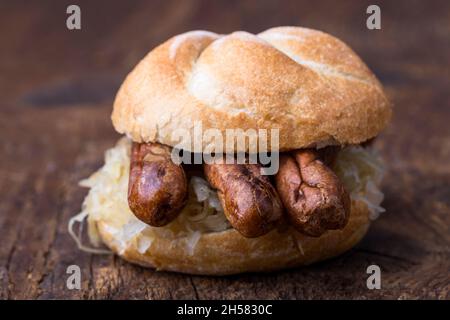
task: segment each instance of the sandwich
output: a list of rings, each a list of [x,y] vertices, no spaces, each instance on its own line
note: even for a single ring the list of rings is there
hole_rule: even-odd
[[[365,236],[371,222],[383,212],[380,185],[383,174],[383,164],[372,142],[390,121],[391,105],[379,81],[359,57],[344,43],[331,35],[315,30],[297,27],[276,27],[255,35],[240,31],[225,35],[204,31],[192,31],[173,37],[148,53],[128,75],[117,93],[112,112],[113,126],[123,136],[114,147],[106,151],[104,166],[79,184],[90,189],[80,213],[69,221],[69,230],[82,250],[101,253],[112,252],[133,263],[157,269],[193,274],[222,275],[250,272],[264,272],[307,265],[342,254],[357,244]],[[82,244],[80,231],[85,219],[92,247]],[[99,248],[103,243],[109,250]]]

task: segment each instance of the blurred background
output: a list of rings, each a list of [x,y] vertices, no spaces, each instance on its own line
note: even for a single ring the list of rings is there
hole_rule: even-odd
[[[450,298],[450,91],[450,1],[269,1],[263,0],[231,1],[199,0],[177,1],[6,1],[0,0],[0,152],[0,298],[147,298],[151,299],[188,298],[294,299],[313,298]],[[94,256],[78,251],[66,230],[67,220],[79,210],[86,191],[76,183],[102,165],[104,151],[119,139],[110,122],[111,105],[118,87],[132,67],[151,49],[174,35],[198,28],[226,34],[239,29],[254,33],[279,25],[293,25],[319,29],[340,38],[356,51],[383,83],[394,105],[394,117],[391,125],[377,140],[375,145],[386,159],[388,170],[383,186],[386,197],[383,205],[387,211],[374,225],[358,247],[341,257],[306,268],[263,275],[255,274],[218,278],[179,275],[139,268],[112,256]],[[65,285],[66,267],[72,264],[80,265],[82,272],[82,290],[69,291]],[[366,267],[375,263],[382,268],[382,290],[368,290],[366,286]],[[81,7],[81,30],[68,30],[66,9],[71,3]],[[367,30],[367,6],[377,4],[381,9],[381,30]]]

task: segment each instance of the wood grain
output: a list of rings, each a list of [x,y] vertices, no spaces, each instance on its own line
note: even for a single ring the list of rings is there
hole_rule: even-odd
[[[450,298],[450,66],[450,3],[446,1],[403,1],[379,2],[382,12],[382,30],[370,31],[365,28],[367,1],[292,1],[135,1],[129,2],[93,1],[77,1],[82,10],[82,31],[68,31],[65,27],[65,1],[5,2],[0,3],[0,85],[2,96],[0,107],[0,299],[51,299],[55,298],[138,299],[291,299],[336,298],[369,299]],[[189,276],[140,268],[115,257],[89,255],[78,250],[66,231],[68,219],[78,211],[87,190],[77,187],[77,182],[102,165],[103,154],[118,138],[110,123],[111,104],[118,86],[126,74],[147,51],[170,36],[193,29],[207,29],[224,33],[238,29],[257,32],[276,25],[299,25],[316,28],[332,33],[348,43],[358,52],[384,83],[395,105],[394,122],[376,143],[390,166],[383,187],[386,197],[383,204],[387,211],[372,227],[367,237],[353,250],[338,258],[309,267],[267,274],[251,274],[227,277]],[[80,265],[82,273],[82,290],[66,290],[66,267],[72,264]],[[382,268],[382,290],[366,289],[366,267],[375,263]]]

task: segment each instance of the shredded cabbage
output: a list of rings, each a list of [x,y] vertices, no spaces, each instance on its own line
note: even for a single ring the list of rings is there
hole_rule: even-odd
[[[364,148],[360,146],[351,146],[345,148],[339,152],[334,170],[341,180],[346,188],[350,193],[352,199],[364,202],[368,207],[370,214],[370,219],[374,220],[378,218],[379,214],[385,211],[380,205],[384,197],[378,186],[380,185],[384,172],[384,167],[381,159],[374,149],[368,148]]]
[[[69,225],[69,232],[76,241],[81,250],[92,252],[104,253],[104,250],[86,247],[81,244],[80,237],[73,229],[76,222],[82,227],[83,219],[87,217],[88,225],[88,234],[92,244],[97,247],[101,243],[97,228],[97,221],[105,221],[109,232],[113,234],[119,250],[123,252],[132,241],[137,238],[138,252],[145,253],[159,236],[167,239],[185,238],[187,252],[193,254],[197,243],[202,233],[223,231],[231,227],[225,216],[216,192],[209,185],[207,181],[200,177],[192,177],[189,182],[189,194],[187,204],[178,217],[165,227],[150,227],[136,218],[128,207],[127,194],[131,141],[125,137],[118,141],[117,145],[106,152],[104,166],[88,178],[80,182],[81,186],[91,188],[84,202],[81,213],[70,220]],[[357,146],[350,146],[340,151],[334,170],[351,194],[352,199],[360,200],[366,203],[371,213],[370,217],[374,219],[385,210],[379,206],[384,196],[378,188],[383,172],[382,164],[379,158],[373,151]]]

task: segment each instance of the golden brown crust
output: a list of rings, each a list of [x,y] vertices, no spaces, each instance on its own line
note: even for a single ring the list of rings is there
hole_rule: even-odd
[[[177,129],[192,130],[195,121],[202,121],[203,130],[212,128],[223,131],[228,128],[253,129],[280,129],[280,147],[282,151],[317,145],[359,143],[376,136],[386,125],[391,115],[390,105],[378,80],[356,54],[341,41],[320,31],[296,27],[277,27],[255,35],[244,32],[237,32],[224,36],[202,31],[190,32],[176,36],[151,51],[133,70],[122,85],[117,95],[112,116],[113,124],[118,132],[125,133],[137,142],[158,142],[171,146],[180,142],[178,137],[171,136]],[[203,141],[204,148],[209,141]]]
[[[242,236],[234,228],[222,232],[202,234],[192,254],[186,250],[186,238],[167,239],[162,237],[155,239],[145,253],[139,253],[138,246],[141,235],[132,240],[124,251],[120,252],[116,241],[106,221],[102,220],[97,223],[98,229],[105,244],[125,259],[131,262],[147,267],[152,267],[162,270],[174,271],[192,274],[213,275],[223,275],[247,272],[256,272],[269,271],[305,265],[339,255],[353,247],[367,232],[370,222],[367,206],[362,202],[352,201],[350,220],[344,229],[329,231],[318,238],[305,236],[291,229],[282,230],[275,230],[261,237],[249,239]]]

